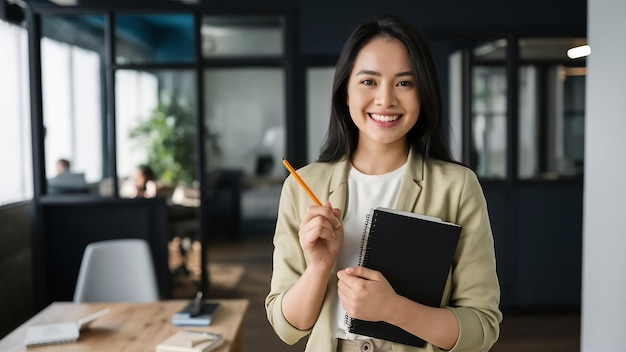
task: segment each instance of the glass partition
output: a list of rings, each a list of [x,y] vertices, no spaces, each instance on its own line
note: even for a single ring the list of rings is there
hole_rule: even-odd
[[[120,197],[134,197],[141,196],[135,184],[138,168],[147,166],[152,171],[158,194],[167,197],[171,197],[176,186],[192,187],[195,180],[195,76],[192,70],[120,70],[116,71],[116,127],[117,169],[120,180]]]
[[[523,179],[553,179],[579,176],[583,173],[584,143],[585,87],[586,71],[583,58],[571,59],[567,58],[567,50],[587,43],[584,38],[527,38],[520,40],[520,54],[525,63],[520,69],[519,152],[519,177]]]
[[[101,180],[108,172],[104,155],[106,137],[105,122],[105,106],[102,93],[104,89],[103,66],[104,45],[103,16],[42,16],[42,36],[41,43],[43,120],[45,131],[45,169],[48,180],[48,193],[98,193]]]
[[[222,68],[206,70],[204,75],[205,85],[205,123],[208,129],[204,143],[206,156],[207,180],[209,191],[207,205],[210,209],[212,215],[219,218],[216,224],[222,226],[222,231],[228,231],[230,235],[236,235],[240,232],[272,231],[276,219],[281,186],[286,173],[281,161],[285,154],[285,78],[283,68]]]
[[[562,140],[563,146],[562,154],[555,153],[556,164],[559,174],[566,176],[579,176],[583,174],[584,168],[585,111],[586,73],[586,67],[581,67],[577,68],[562,68],[561,74],[563,87],[563,136]]]
[[[286,129],[285,72],[280,61],[273,63],[266,58],[284,58],[284,19],[279,16],[207,16],[202,17],[201,34],[202,57],[214,66],[204,71],[204,122],[207,129],[203,143],[205,154],[205,193],[202,197],[208,211],[213,235],[234,237],[244,233],[270,233],[274,231],[281,186],[286,173],[281,161],[285,155]],[[231,63],[223,58],[235,59]],[[245,67],[241,65],[242,61],[248,63]],[[262,62],[262,68],[255,62]]]
[[[195,150],[196,132],[196,78],[194,70],[150,69],[119,69],[115,73],[116,88],[116,132],[117,168],[120,198],[149,198],[156,197],[165,198],[168,204],[169,264],[170,273],[181,274],[196,282],[201,280],[202,268],[200,256],[202,250],[201,235],[199,231],[198,210],[201,201],[198,193],[198,183],[196,179],[196,154]]]
[[[161,63],[166,62],[193,62],[195,53],[194,46],[194,17],[190,14],[126,14],[115,16],[115,50],[116,56],[115,60],[117,64]]]
[[[146,13],[111,10],[101,15],[62,15],[74,10],[68,9],[35,14],[41,17],[42,37],[41,41],[45,170],[48,176],[55,176],[58,161],[78,177],[71,181],[81,187],[71,192],[86,192],[108,196],[135,197],[147,196],[148,186],[137,187],[138,171],[148,165],[154,174],[155,196],[167,198],[171,250],[188,251],[183,264],[169,268],[174,271],[193,272],[195,281],[204,268],[202,247],[209,234],[199,232],[198,212],[208,214],[207,232],[214,233],[219,226],[236,235],[243,231],[274,231],[281,185],[287,173],[280,160],[285,154],[285,124],[286,117],[284,19],[280,16],[204,16],[201,23],[196,22],[199,9],[190,9],[185,13]],[[202,136],[206,154],[206,174],[198,181],[197,136]],[[203,116],[198,116],[198,81],[204,85]],[[206,130],[198,133],[199,118],[204,119]],[[199,195],[200,181],[208,193]],[[115,112],[107,111],[109,106],[115,106]],[[200,66],[206,71],[198,77]]]
[[[277,17],[249,17],[203,16],[201,32],[202,56],[206,58],[225,57],[281,57],[284,52],[283,27],[281,19]]]
[[[487,178],[506,178],[506,138],[507,110],[506,105],[507,79],[505,67],[497,67],[475,66],[473,70],[472,123],[472,133],[475,151],[476,171],[479,176]]]
[[[210,133],[206,139],[208,169],[224,168],[239,169],[247,176],[282,176],[284,169],[281,162],[284,155],[285,123],[284,73],[282,69],[264,68],[254,68],[234,69],[213,69],[205,71],[205,94],[206,110],[205,121]],[[262,165],[264,158],[269,158],[266,166]]]
[[[29,107],[30,101],[28,86],[29,79],[28,64],[28,48],[27,31],[19,26],[0,21],[0,49],[3,53],[0,58],[0,95],[3,99],[2,104],[2,128],[0,128],[0,149],[4,150],[0,159],[4,169],[12,171],[0,173],[0,205],[31,199],[33,195],[32,148],[30,111]]]
[[[506,179],[507,149],[507,95],[506,52],[507,40],[501,39],[486,43],[477,47],[473,50],[472,83],[472,99],[471,103],[472,109],[471,134],[473,139],[471,144],[473,148],[470,159],[470,163],[475,169],[479,177],[491,179]]]
[[[586,72],[584,57],[568,58],[568,50],[586,45],[585,38],[522,38],[517,41],[519,46],[518,69],[518,122],[513,133],[517,133],[517,161],[507,161],[507,149],[512,147],[507,139],[507,98],[508,82],[506,60],[507,40],[496,40],[472,47],[469,67],[470,71],[471,119],[471,143],[463,144],[463,90],[464,51],[458,51],[449,56],[450,80],[450,146],[456,158],[463,154],[462,147],[470,146],[469,163],[481,178],[492,179],[503,179],[509,176],[521,179],[551,179],[580,177],[583,171],[584,153],[585,88]],[[517,162],[517,175],[506,175],[508,162]]]
[[[309,163],[317,160],[327,131],[330,118],[332,90],[332,85],[335,69],[334,67],[321,67],[319,68],[309,68],[306,75],[307,89],[307,122],[308,144],[308,161]]]

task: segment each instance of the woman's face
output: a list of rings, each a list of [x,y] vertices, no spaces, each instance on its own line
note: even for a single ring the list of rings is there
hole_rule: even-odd
[[[377,37],[364,46],[357,56],[347,84],[347,102],[352,119],[359,129],[359,146],[364,143],[393,146],[397,144],[406,147],[406,135],[415,124],[419,116],[420,104],[417,87],[408,51],[402,42],[397,39],[389,37]]]
[[[138,169],[138,170],[135,171],[134,177],[135,185],[140,188],[143,188],[145,185],[146,181],[147,181],[145,176],[142,171]]]

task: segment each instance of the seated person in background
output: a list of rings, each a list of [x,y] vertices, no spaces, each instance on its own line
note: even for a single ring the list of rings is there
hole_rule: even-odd
[[[155,173],[151,167],[145,164],[141,165],[137,166],[132,176],[125,178],[122,182],[120,188],[120,196],[127,198],[153,198],[160,195],[158,190],[162,187],[157,182]]]
[[[137,167],[134,176],[134,182],[136,191],[135,198],[152,198],[156,196],[157,191],[157,187],[155,174],[151,167],[147,165],[141,165]]]
[[[71,172],[70,167],[71,165],[69,160],[65,159],[59,159],[56,164],[57,171],[57,175],[49,179],[48,180],[48,193],[88,193],[88,186],[83,173],[77,173]]]
[[[57,171],[57,175],[64,174],[62,173],[70,172],[70,162],[66,159],[59,159],[56,164]]]

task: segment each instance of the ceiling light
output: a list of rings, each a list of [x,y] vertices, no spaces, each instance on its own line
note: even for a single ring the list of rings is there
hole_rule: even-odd
[[[575,59],[588,56],[591,52],[591,47],[588,45],[584,45],[572,48],[567,51],[567,56],[571,59]]]

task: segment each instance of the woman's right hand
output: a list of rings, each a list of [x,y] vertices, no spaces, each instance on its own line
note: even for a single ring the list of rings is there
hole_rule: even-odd
[[[325,206],[310,206],[306,212],[301,223],[299,233],[300,244],[308,261],[308,266],[318,268],[316,269],[330,270],[334,264],[343,243],[344,233],[343,226],[341,220],[341,210],[336,208],[334,210],[330,202],[326,202]]]
[[[307,267],[297,281],[284,295],[281,306],[283,315],[290,324],[300,330],[306,330],[311,329],[318,319],[326,291],[330,273],[343,243],[344,233],[343,226],[341,222],[341,210],[332,208],[330,201],[323,206],[311,206],[306,210],[299,228],[299,242],[307,261]]]

